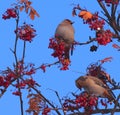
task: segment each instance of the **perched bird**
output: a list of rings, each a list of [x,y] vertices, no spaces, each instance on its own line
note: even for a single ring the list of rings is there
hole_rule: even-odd
[[[80,76],[75,82],[77,87],[79,88],[83,88],[90,94],[92,94],[99,97],[108,98],[109,102],[113,101],[114,103],[115,101],[115,96],[114,95],[108,86],[99,79],[97,77],[89,76]]]
[[[65,59],[69,59],[70,51],[71,49],[71,55],[73,53],[73,49],[74,35],[74,29],[72,25],[73,23],[71,20],[67,19],[63,20],[57,27],[55,33],[55,37],[58,41],[59,42],[64,42],[65,44],[65,48],[64,55]]]

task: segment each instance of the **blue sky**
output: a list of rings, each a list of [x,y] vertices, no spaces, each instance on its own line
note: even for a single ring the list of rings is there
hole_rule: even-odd
[[[31,62],[35,64],[37,66],[41,65],[43,63],[51,63],[56,61],[57,60],[52,57],[51,56],[52,50],[48,49],[49,39],[50,38],[54,36],[54,33],[57,26],[61,21],[67,18],[75,22],[73,26],[74,26],[75,30],[75,40],[80,42],[84,42],[88,40],[89,35],[94,36],[95,33],[90,31],[88,27],[88,25],[84,25],[81,19],[77,17],[72,17],[71,13],[74,6],[74,4],[80,4],[80,6],[92,12],[93,13],[99,10],[100,12],[100,9],[96,1],[96,0],[92,1],[84,0],[58,0],[60,1],[54,0],[43,0],[45,1],[35,0],[36,1],[31,0],[33,1],[33,5],[40,15],[40,18],[37,18],[33,21],[30,20],[29,17],[22,13],[20,19],[20,24],[21,24],[25,21],[30,24],[33,24],[35,28],[37,31],[37,35],[34,39],[32,43],[27,43],[27,51],[25,59],[27,63]],[[116,49],[112,48],[112,43],[111,43],[106,46],[100,46],[97,52],[90,52],[89,49],[90,45],[80,46],[75,47],[75,50],[72,57],[71,58],[72,62],[70,68],[70,70],[66,71],[61,71],[55,66],[46,69],[48,70],[44,74],[41,70],[35,75],[34,76],[38,83],[42,84],[41,85],[40,89],[43,94],[55,103],[59,103],[58,102],[57,98],[53,91],[49,90],[50,89],[58,91],[61,97],[65,96],[70,92],[74,92],[78,89],[75,86],[75,80],[81,75],[85,74],[86,72],[86,67],[91,63],[104,58],[112,56],[113,57],[113,61],[109,63],[109,62],[104,64],[104,68],[106,68],[106,70],[111,76],[113,78],[117,81],[120,81],[119,78],[120,74],[119,70],[120,66],[119,64],[120,62],[119,58],[120,54]],[[15,37],[14,32],[15,27],[15,23],[14,19],[8,20],[5,21],[1,19],[0,27],[1,33],[0,45],[1,47],[0,52],[1,56],[0,61],[0,70],[2,70],[7,69],[5,68],[9,66],[11,67],[13,63],[14,59],[13,55],[10,50],[10,48],[13,48],[14,41]],[[3,115],[9,115],[7,114],[16,115],[20,115],[19,104],[19,102],[18,97],[14,96],[10,93],[15,90],[10,87],[6,93],[0,100],[0,109],[1,107],[0,114]],[[16,2],[16,0],[12,0],[8,1],[1,1],[0,8],[1,8],[0,12],[1,16],[5,12],[7,8],[10,8],[12,3]],[[20,43],[18,53],[18,55],[20,55],[21,41]],[[25,101],[25,106],[27,103],[27,101]],[[26,105],[24,109],[27,109]],[[113,42],[116,43],[115,39]],[[24,99],[26,100],[26,96]]]

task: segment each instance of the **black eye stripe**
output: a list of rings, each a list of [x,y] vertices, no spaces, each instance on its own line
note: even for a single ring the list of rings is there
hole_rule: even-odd
[[[64,20],[72,24],[72,21],[68,19],[66,19]]]

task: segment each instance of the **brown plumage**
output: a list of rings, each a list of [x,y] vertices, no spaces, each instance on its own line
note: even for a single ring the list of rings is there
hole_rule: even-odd
[[[89,94],[93,94],[99,97],[108,98],[109,101],[114,101],[115,103],[115,98],[108,86],[101,81],[101,80],[96,77],[90,76],[80,76],[75,82],[77,87],[80,88],[84,88]]]
[[[65,49],[64,53],[66,53],[64,55],[65,59],[69,59],[70,51],[71,49],[71,55],[73,51],[72,52],[73,48],[72,50],[74,39],[74,29],[72,25],[74,23],[68,19],[66,19],[64,20],[60,23],[56,29],[55,34],[55,38],[58,39],[58,42],[62,42],[62,40],[65,44]]]

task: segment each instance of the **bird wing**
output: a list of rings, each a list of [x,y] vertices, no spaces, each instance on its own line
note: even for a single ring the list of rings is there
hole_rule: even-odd
[[[71,55],[73,55],[74,45],[75,44],[72,44],[71,49]]]
[[[91,76],[88,77],[91,78],[93,81],[94,79],[95,84],[96,84],[106,89],[114,99],[116,98],[115,94],[112,92],[108,85],[103,82],[103,81],[98,78]]]
[[[109,87],[105,86],[107,85],[103,83],[103,81],[98,78],[91,76],[87,76],[94,81],[94,83],[102,87],[107,88]]]

